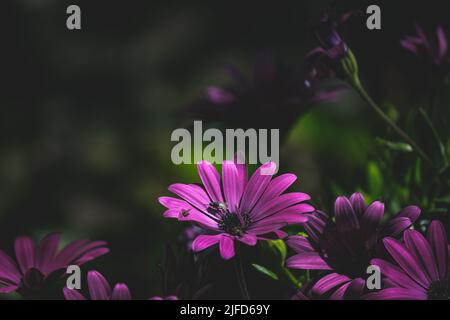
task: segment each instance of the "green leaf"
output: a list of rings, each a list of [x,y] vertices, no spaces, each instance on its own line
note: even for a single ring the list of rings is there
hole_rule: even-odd
[[[279,280],[278,275],[273,272],[265,267],[257,264],[252,264],[253,267],[258,271],[266,275],[275,280]]]
[[[279,254],[281,261],[280,260],[281,266],[283,266],[287,255],[287,249],[286,245],[283,240],[279,239],[277,240],[272,240],[268,241],[269,247],[277,253]]]
[[[385,140],[381,138],[377,137],[376,140],[376,142],[390,149],[395,151],[408,152],[412,152],[413,150],[413,148],[408,143],[400,142],[396,142]]]
[[[367,171],[369,190],[371,195],[375,197],[380,196],[382,191],[383,185],[383,179],[380,168],[378,166],[375,162],[372,161],[368,163]]]

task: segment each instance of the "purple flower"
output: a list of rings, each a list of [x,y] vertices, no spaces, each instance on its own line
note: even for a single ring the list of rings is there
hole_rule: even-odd
[[[226,87],[211,85],[207,87],[203,98],[188,106],[188,112],[192,117],[212,121],[228,123],[244,128],[270,128],[275,127],[279,128],[282,134],[294,124],[297,118],[305,112],[311,104],[320,102],[335,101],[342,92],[342,88],[317,89],[321,74],[312,71],[308,68],[299,70],[281,65],[275,62],[270,54],[261,54],[255,62],[251,79],[246,78],[242,73],[232,66],[226,66],[225,70],[231,81],[230,85]],[[254,117],[255,112],[260,116]]]
[[[342,23],[347,19],[348,15],[344,15],[343,17],[338,20],[333,16],[329,14],[325,14],[320,20],[319,24],[315,27],[315,35],[321,47],[314,50],[322,52],[327,55],[330,59],[335,60],[339,60],[347,54],[348,49],[347,45],[343,39],[338,31],[338,26]]]
[[[246,166],[232,161],[224,161],[222,165],[222,182],[219,173],[212,164],[206,161],[201,161],[197,166],[204,188],[194,184],[184,184],[178,183],[170,185],[169,190],[181,198],[160,197],[159,202],[169,210],[164,212],[164,217],[177,219],[181,221],[190,221],[214,234],[198,235],[193,242],[192,250],[198,252],[218,243],[222,258],[229,259],[235,255],[234,242],[237,241],[252,246],[256,244],[258,239],[263,239],[270,234],[274,234],[278,238],[286,236],[280,229],[284,226],[295,223],[304,223],[307,219],[304,213],[312,212],[315,208],[303,202],[310,199],[309,195],[299,192],[282,194],[297,178],[292,174],[284,174],[272,179],[276,166],[272,161],[259,167],[248,181]]]
[[[440,66],[448,64],[450,60],[448,53],[448,46],[446,36],[442,26],[438,26],[436,30],[436,38],[432,39],[428,37],[422,28],[418,25],[415,26],[416,31],[416,35],[412,36],[408,36],[400,42],[401,46],[415,55],[426,59],[433,64],[437,66]]]
[[[340,27],[348,21],[352,16],[360,15],[360,11],[351,11],[339,16],[335,14],[329,13],[324,14],[314,29],[315,36],[319,43],[319,47],[312,50],[308,56],[325,56],[332,61],[337,61],[345,57],[348,52],[348,47],[341,35],[339,31]]]
[[[450,271],[449,252],[450,248],[443,224],[439,221],[435,220],[429,226],[426,238],[416,230],[406,230],[403,235],[403,243],[392,238],[385,238],[383,241],[386,249],[392,258],[394,263],[389,262],[381,259],[373,259],[371,263],[378,266],[384,276],[384,288],[376,293],[370,293],[364,297],[368,299],[419,300],[450,300]]]
[[[415,206],[406,207],[386,223],[382,223],[384,212],[384,204],[376,201],[366,208],[363,196],[359,193],[354,193],[349,199],[343,196],[338,197],[335,203],[334,219],[321,212],[310,214],[308,218],[308,222],[304,225],[309,237],[297,236],[288,237],[287,243],[297,254],[291,257],[286,262],[288,268],[301,269],[324,270],[328,272],[315,283],[307,294],[315,297],[335,299],[342,299],[350,296],[353,298],[361,296],[365,287],[366,271],[371,259],[378,253],[381,239],[387,236],[397,236],[412,225],[420,214],[420,209]]]
[[[90,300],[131,300],[131,295],[127,285],[121,283],[117,283],[112,290],[110,285],[104,277],[103,275],[96,271],[89,271],[87,278]],[[86,297],[82,295],[79,291],[65,287],[63,290],[64,296],[66,300],[86,300]]]
[[[109,249],[105,247],[106,242],[100,241],[77,240],[72,242],[59,251],[58,251],[61,235],[58,233],[51,233],[44,237],[38,246],[32,239],[25,237],[17,237],[15,243],[15,253],[17,262],[5,253],[0,250],[0,293],[9,293],[18,290],[40,289],[48,280],[70,265],[81,265],[107,253]]]

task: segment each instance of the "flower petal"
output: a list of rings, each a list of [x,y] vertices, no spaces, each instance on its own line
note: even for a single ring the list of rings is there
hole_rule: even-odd
[[[233,103],[234,99],[234,96],[229,92],[219,87],[211,85],[206,88],[206,95],[208,99],[211,103],[218,104],[229,104]]]
[[[351,279],[346,276],[338,274],[339,273],[332,273],[323,277],[315,283],[315,284],[311,290],[315,295],[321,296],[325,294],[334,288],[345,283],[350,281]]]
[[[360,228],[359,222],[349,200],[345,196],[341,196],[336,199],[335,206],[335,211],[336,225],[339,232],[343,233],[350,232]]]
[[[63,289],[63,293],[66,301],[67,300],[86,300],[86,299],[78,290],[74,289],[70,289],[66,287],[64,288]]]
[[[315,251],[309,240],[305,237],[301,236],[291,236],[286,240],[286,244],[297,253],[302,253],[313,252]]]
[[[363,195],[360,193],[358,192],[354,192],[350,198],[350,202],[356,215],[358,216],[362,216],[364,213],[366,209],[365,201]]]
[[[109,284],[102,274],[96,271],[89,271],[88,274],[88,284],[91,300],[109,300],[111,296],[111,288]]]
[[[111,300],[130,300],[132,299],[131,296],[129,289],[126,284],[120,283],[119,283],[115,285],[115,286],[112,293]]]
[[[221,237],[221,233],[216,235],[200,235],[195,238],[192,244],[192,250],[195,252],[201,251],[219,242]]]
[[[205,188],[211,199],[215,202],[224,202],[222,195],[220,181],[220,177],[219,173],[216,169],[210,162],[206,161],[200,161],[197,165],[198,172],[201,179]]]
[[[324,259],[316,252],[303,252],[290,257],[286,261],[286,267],[296,269],[317,270],[333,270]]]
[[[251,177],[246,186],[242,198],[240,207],[242,212],[250,213],[251,211],[266,189],[271,180],[271,175],[267,174],[268,170],[270,171],[274,166],[276,167],[275,163],[269,162],[259,167],[254,173]]]
[[[228,205],[228,207],[232,212],[236,212],[244,189],[244,184],[242,179],[239,175],[239,173],[235,163],[232,161],[224,161],[222,164],[222,170],[223,188],[225,199]]]
[[[444,58],[446,56],[448,49],[447,41],[445,33],[442,27],[443,26],[438,26],[436,31],[438,42],[438,54],[440,59]]]
[[[380,232],[380,238],[383,238],[387,236],[395,237],[399,235],[405,230],[411,227],[413,223],[410,219],[411,218],[403,217],[396,217],[398,218],[393,218],[388,221],[382,228]]]
[[[24,274],[31,268],[35,267],[36,261],[36,251],[34,241],[27,237],[18,237],[15,242],[15,251],[17,259],[21,272]]]
[[[439,274],[439,279],[445,279],[447,275],[448,257],[448,243],[446,233],[443,224],[437,220],[433,220],[428,229],[427,237],[434,254],[435,259]]]
[[[367,294],[364,299],[371,300],[426,300],[428,295],[423,291],[419,291],[410,289],[400,288],[388,288],[382,290],[378,292]]]
[[[383,218],[384,214],[384,204],[378,201],[375,201],[368,207],[362,216],[361,222],[361,226],[363,230],[372,231],[376,230],[379,226]]]
[[[207,194],[202,188],[197,186],[178,183],[169,186],[168,190],[172,192],[180,197],[186,201],[191,205],[199,210],[204,211],[208,208],[209,204],[211,201]]]
[[[234,242],[232,238],[226,235],[222,234],[221,238],[220,239],[220,253],[223,259],[228,260],[234,257],[235,253],[234,246]]]
[[[254,235],[248,234],[244,234],[243,236],[238,238],[239,241],[248,245],[252,246],[256,245],[257,241],[257,237]]]
[[[266,205],[271,200],[279,196],[290,186],[294,183],[297,178],[294,174],[287,173],[289,174],[284,174],[274,178],[270,183],[261,198],[253,209],[255,212],[260,211],[262,207]]]
[[[330,300],[343,300],[347,290],[349,286],[350,286],[352,282],[348,282],[342,285],[330,296]]]
[[[406,273],[421,285],[425,288],[428,288],[429,282],[426,276],[423,271],[410,253],[404,245],[398,241],[392,238],[384,238],[383,242],[387,251],[389,252],[392,257]]]
[[[15,261],[5,253],[1,250],[0,251],[0,278],[6,278],[10,280],[15,283],[19,283],[21,277],[20,272]]]
[[[412,278],[405,273],[401,268],[391,263],[381,259],[371,259],[371,265],[379,266],[381,274],[395,284],[396,288],[398,286],[405,288],[410,288],[416,290],[423,290],[424,288],[417,282]]]
[[[436,263],[433,254],[432,250],[430,246],[425,237],[421,235],[418,231],[414,230],[405,230],[403,238],[406,246],[417,262],[424,267],[427,271],[427,275],[430,281],[435,281],[439,279],[439,275]]]
[[[304,193],[297,192],[290,193],[284,194],[275,198],[268,202],[265,206],[261,207],[259,211],[252,210],[251,215],[252,219],[256,221],[256,220],[260,220],[290,207],[296,204],[310,199],[310,196]],[[309,205],[304,205],[302,212],[310,212],[315,211],[313,207]]]
[[[49,234],[41,240],[37,257],[37,265],[38,269],[42,271],[45,274],[50,271],[48,267],[52,260],[55,256],[58,250],[61,237],[61,233],[53,233]]]

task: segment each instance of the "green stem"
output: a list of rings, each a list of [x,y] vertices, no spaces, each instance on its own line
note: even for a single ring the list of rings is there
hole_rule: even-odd
[[[445,147],[437,131],[430,118],[424,109],[420,108],[419,111],[424,118],[427,124],[430,128],[439,147],[440,152],[443,160],[444,162],[444,167],[448,165],[448,160]]]
[[[382,119],[389,126],[404,140],[414,149],[421,158],[434,168],[435,166],[431,160],[415,141],[384,113],[384,111],[378,106],[364,89],[360,83],[352,80],[350,80],[356,90],[359,94],[368,104]]]
[[[301,284],[300,283],[294,275],[290,270],[284,267],[282,267],[282,269],[287,278],[289,279],[296,288],[300,288]]]
[[[237,254],[234,260],[234,262],[235,270],[241,295],[244,300],[250,300],[250,298],[248,290],[244,272],[241,259]]]

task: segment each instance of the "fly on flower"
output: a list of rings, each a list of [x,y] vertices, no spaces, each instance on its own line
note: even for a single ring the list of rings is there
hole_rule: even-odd
[[[255,245],[257,241],[267,239],[270,235],[281,239],[287,235],[280,229],[289,224],[303,223],[307,221],[306,213],[314,212],[314,207],[304,202],[310,199],[309,195],[301,192],[284,193],[294,182],[297,177],[293,174],[284,174],[272,179],[276,164],[270,162],[263,165],[255,171],[251,178],[247,180],[247,170],[245,164],[239,164],[233,161],[224,161],[222,165],[222,177],[212,164],[206,161],[198,163],[198,172],[204,187],[193,184],[176,183],[169,186],[169,190],[181,198],[165,197],[160,197],[159,202],[168,209],[164,213],[164,217],[192,222],[210,233],[197,236],[192,244],[193,251],[201,251],[211,246],[219,244],[220,253],[223,259],[231,259],[235,254],[235,241],[251,246]]]

